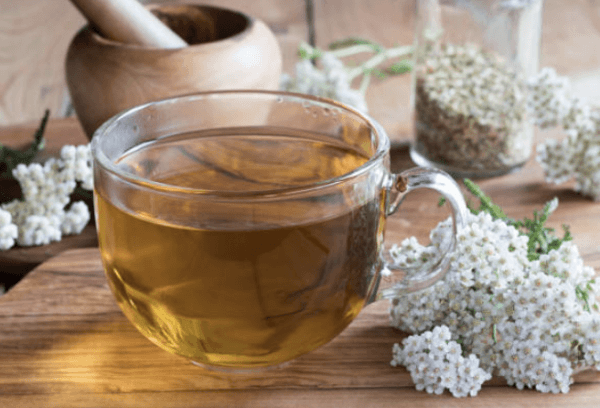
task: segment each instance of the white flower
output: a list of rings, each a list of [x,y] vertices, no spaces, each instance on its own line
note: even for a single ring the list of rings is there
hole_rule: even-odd
[[[472,354],[466,358],[461,355],[462,351],[460,345],[451,339],[451,333],[449,328],[445,326],[437,326],[431,331],[426,331],[419,335],[414,335],[404,339],[401,347],[398,343],[393,346],[393,358],[390,363],[393,366],[404,365],[408,370],[418,390],[425,390],[429,393],[441,394],[446,388],[456,397],[461,397],[469,395],[475,396],[480,389],[482,383],[490,379],[491,375],[479,367],[479,359]]]
[[[572,379],[573,370],[581,366],[600,367],[600,317],[596,300],[600,292],[593,268],[585,265],[574,242],[566,241],[534,262],[528,259],[527,237],[522,235],[513,227],[500,220],[493,220],[488,214],[468,214],[466,226],[459,230],[456,248],[449,255],[451,268],[443,278],[430,287],[417,293],[393,296],[390,312],[390,325],[413,334],[394,350],[394,365],[405,365],[421,389],[436,393],[439,386],[447,387],[456,397],[476,394],[481,381],[461,382],[460,378],[469,377],[472,370],[483,376],[493,372],[506,378],[507,382],[519,388],[532,388],[542,392],[568,392]],[[412,236],[390,250],[394,268],[418,267],[427,264],[420,256],[428,250],[438,251],[433,257],[439,256],[439,245],[423,246]],[[456,381],[440,376],[435,387],[430,378],[422,375],[422,368],[415,367],[415,359],[421,359],[424,347],[437,354],[421,364],[428,368],[437,360],[459,363]],[[443,339],[462,340],[461,346],[449,340],[448,347],[431,347],[437,337]],[[446,220],[435,228],[429,236],[437,237],[444,234],[450,222]],[[462,358],[462,353],[476,357],[477,364]],[[550,212],[557,208],[557,200],[547,204]],[[442,334],[437,326],[445,328]]]
[[[12,223],[12,217],[10,212],[0,209],[0,250],[5,250],[10,248],[15,244],[15,240],[18,236],[18,230],[16,225]]]
[[[528,84],[528,111],[537,125],[543,128],[551,127],[560,124],[571,108],[571,101],[569,96],[571,91],[571,87],[568,78],[558,76],[553,68],[543,68],[538,75],[529,79]]]
[[[558,184],[575,177],[576,183],[575,190],[596,200],[600,200],[600,112],[597,107],[593,107],[586,102],[572,96],[568,79],[557,75],[553,69],[543,68],[537,76],[529,80],[528,111],[534,122],[542,128],[548,128],[556,126],[562,127],[568,136],[561,141],[550,139],[537,146],[537,160],[544,170],[547,181]]]
[[[44,245],[61,240],[61,233],[58,225],[55,219],[45,216],[33,215],[29,215],[25,220],[24,224],[20,226],[20,233],[18,239],[18,243],[23,246]]]
[[[361,92],[351,88],[351,82],[346,68],[341,60],[330,53],[325,52],[321,58],[321,62],[323,70],[318,69],[310,60],[304,59],[298,62],[295,67],[295,78],[286,74],[282,75],[280,82],[280,87],[282,90],[302,93],[329,98],[333,99],[366,113],[368,109],[365,99]]]
[[[357,90],[352,89],[349,87],[336,87],[334,92],[331,96],[331,98],[350,106],[356,109],[365,113],[368,112],[368,107],[363,95]]]
[[[72,204],[69,210],[65,212],[64,220],[61,224],[61,229],[62,233],[66,235],[75,234],[79,234],[87,224],[90,219],[90,213],[88,207],[83,201],[79,201]]]
[[[63,234],[79,234],[91,218],[86,203],[80,202],[72,204],[68,211],[64,211],[78,183],[85,189],[89,190],[93,189],[93,178],[91,154],[89,145],[81,146],[64,146],[61,150],[60,158],[51,158],[43,164],[33,163],[28,165],[20,164],[13,170],[13,175],[20,185],[23,196],[23,200],[15,200],[0,205],[0,213],[8,213],[10,216],[9,225],[2,227],[4,220],[6,224],[6,216],[0,216],[0,249],[8,249],[16,243],[23,246],[42,245],[61,240]],[[15,236],[15,227],[17,231]]]

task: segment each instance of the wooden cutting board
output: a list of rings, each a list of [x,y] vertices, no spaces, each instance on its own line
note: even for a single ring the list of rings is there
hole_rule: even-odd
[[[71,249],[43,262],[0,299],[0,407],[188,407],[192,406],[296,407],[494,407],[498,406],[597,407],[600,401],[600,376],[594,372],[581,373],[568,395],[548,395],[507,387],[500,378],[488,382],[476,398],[455,399],[447,393],[437,397],[416,391],[406,370],[389,366],[393,345],[406,336],[388,325],[388,303],[382,301],[369,305],[348,328],[329,344],[282,367],[255,374],[227,374],[203,369],[161,350],[139,334],[118,309],[105,281],[97,247],[84,249]],[[587,265],[600,269],[600,249],[598,237],[600,205],[573,192],[571,184],[554,186],[544,183],[541,168],[533,160],[518,173],[479,182],[481,186],[512,218],[531,217],[534,208],[540,210],[546,201],[558,196],[561,204],[550,220],[550,225],[559,229],[562,224],[569,224],[576,243]],[[399,213],[388,220],[386,240],[397,241],[409,234],[424,240],[432,227],[448,213],[439,212],[436,193],[416,192],[408,196]],[[83,135],[72,122],[52,122],[58,141]],[[392,150],[392,170],[398,171],[412,166],[406,149]],[[3,254],[0,270],[6,268],[7,258],[16,254],[10,250]],[[38,251],[51,251],[47,246],[24,252],[31,257]]]
[[[250,407],[279,406],[334,407],[345,406],[478,407],[501,406],[524,407],[534,404],[547,407],[596,407],[600,398],[600,376],[593,372],[581,373],[569,394],[556,396],[506,387],[499,378],[488,382],[478,397],[458,400],[447,394],[435,396],[415,391],[406,369],[389,366],[393,345],[406,335],[388,326],[388,305],[385,300],[369,305],[348,328],[329,344],[284,366],[253,374],[231,374],[199,368],[186,360],[163,351],[140,335],[119,310],[105,281],[98,249],[88,248],[67,251],[37,267],[0,300],[0,406],[90,407],[95,406],[245,406]]]

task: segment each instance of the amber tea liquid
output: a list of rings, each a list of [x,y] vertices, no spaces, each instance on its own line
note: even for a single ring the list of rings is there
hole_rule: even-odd
[[[370,197],[358,205],[345,205],[343,195],[317,199],[302,198],[285,204],[269,203],[266,211],[255,211],[248,205],[240,209],[234,205],[195,205],[193,196],[177,206],[160,197],[149,199],[144,191],[131,192],[125,199],[113,199],[110,187],[100,184],[96,190],[97,222],[101,250],[107,276],[120,307],[137,328],[160,347],[203,364],[225,367],[257,367],[278,364],[310,351],[332,339],[348,325],[363,307],[373,276],[379,269],[379,248],[382,237],[381,197]],[[368,159],[356,151],[332,142],[291,135],[256,134],[250,135],[238,130],[235,134],[186,134],[140,146],[123,155],[117,162],[124,170],[167,185],[210,190],[245,192],[287,188],[324,180],[347,173],[364,163]],[[307,209],[323,205],[323,215],[306,220]]]

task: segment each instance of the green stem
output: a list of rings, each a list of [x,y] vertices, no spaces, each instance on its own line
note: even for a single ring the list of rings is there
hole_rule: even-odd
[[[387,60],[392,58],[396,58],[403,57],[410,55],[413,51],[413,46],[402,46],[398,47],[392,48],[383,51],[372,57],[362,64],[356,67],[349,70],[349,79],[350,81],[365,72],[370,71]]]
[[[362,53],[372,53],[377,52],[372,45],[366,44],[357,44],[335,49],[334,50],[324,51],[307,43],[301,43],[299,47],[300,54],[306,58],[313,59],[320,58],[324,52],[327,52],[338,58],[342,58],[355,55]]]
[[[45,145],[45,141],[43,137],[50,113],[50,111],[46,110],[38,128],[37,129],[34,135],[34,139],[30,146],[24,150],[12,149],[0,143],[0,179],[9,179],[13,178],[12,173],[13,169],[20,163],[27,164],[31,163],[39,151],[43,149]]]
[[[301,59],[308,59],[312,60],[321,57],[323,52],[317,48],[312,46],[306,42],[302,42],[299,46],[298,49],[298,53]]]
[[[354,45],[330,51],[329,52],[336,57],[341,58],[350,56],[362,53],[371,53],[375,52],[373,46],[365,44],[357,44]]]
[[[365,75],[364,75],[359,88],[359,92],[364,96],[366,95],[366,92],[370,83],[371,75],[370,73],[365,73]]]

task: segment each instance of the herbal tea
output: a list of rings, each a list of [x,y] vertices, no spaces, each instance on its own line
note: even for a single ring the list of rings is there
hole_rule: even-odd
[[[207,365],[229,367],[257,367],[278,364],[310,351],[332,339],[348,325],[364,306],[374,276],[380,268],[379,252],[383,233],[382,195],[379,191],[358,204],[347,203],[343,194],[332,195],[328,200],[303,198],[285,200],[285,204],[267,201],[268,211],[254,211],[251,193],[247,203],[234,205],[224,199],[222,205],[196,205],[194,195],[177,207],[161,197],[149,198],[143,188],[132,192],[124,199],[116,200],[100,180],[96,187],[97,223],[100,246],[108,280],[122,310],[142,333],[164,349]],[[348,173],[368,160],[363,154],[331,141],[290,135],[260,134],[249,135],[240,130],[234,134],[185,134],[158,140],[129,151],[118,160],[118,165],[128,172],[165,185],[165,190],[187,188],[235,192],[253,192],[309,185]],[[320,215],[307,219],[307,209],[321,206]]]

